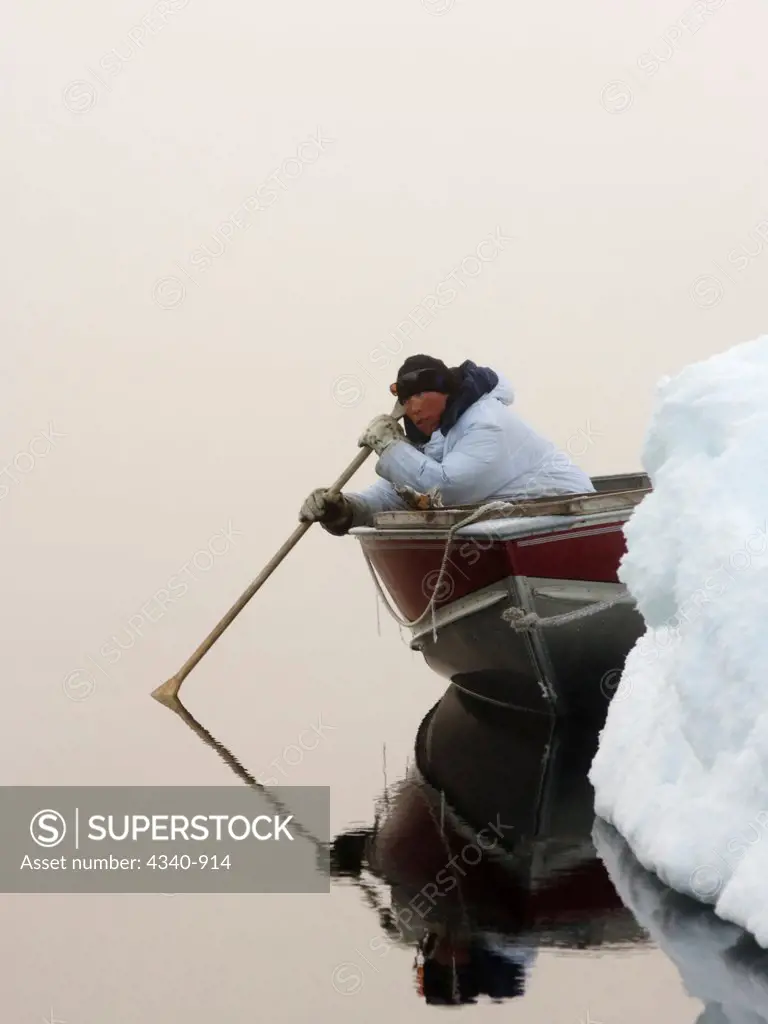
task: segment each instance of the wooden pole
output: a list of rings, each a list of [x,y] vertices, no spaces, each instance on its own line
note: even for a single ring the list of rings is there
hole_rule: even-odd
[[[172,706],[186,677],[229,626],[288,554],[313,524],[309,522],[300,524],[270,560],[260,573],[174,676],[152,691],[152,696],[162,703]],[[339,493],[370,455],[372,450],[364,446],[328,490],[334,493]],[[400,403],[396,403],[391,414],[396,420],[404,414]]]

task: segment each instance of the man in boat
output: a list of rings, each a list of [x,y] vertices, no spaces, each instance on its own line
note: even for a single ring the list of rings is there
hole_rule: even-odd
[[[299,520],[303,522],[319,522],[331,534],[342,536],[355,526],[372,526],[372,518],[377,512],[413,508],[416,500],[425,495],[445,507],[486,502],[595,492],[590,477],[571,461],[570,457],[533,429],[511,407],[515,396],[509,383],[489,367],[481,367],[469,360],[454,368],[429,355],[415,355],[405,359],[390,390],[404,408],[404,429],[392,415],[374,416],[357,443],[371,448],[378,456],[376,472],[381,479],[363,491],[333,495],[324,488],[313,489],[300,508]]]

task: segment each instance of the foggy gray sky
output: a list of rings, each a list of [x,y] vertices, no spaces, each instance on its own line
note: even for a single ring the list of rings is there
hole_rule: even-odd
[[[520,413],[561,446],[589,426],[595,440],[578,460],[592,474],[637,470],[655,384],[662,375],[764,332],[768,223],[766,8],[755,0],[678,5],[669,0],[511,5],[500,0],[414,0],[209,4],[198,1],[33,3],[5,12],[2,189],[4,209],[0,514],[4,541],[2,778],[8,783],[186,784],[228,781],[226,769],[147,695],[177,669],[296,526],[298,507],[310,488],[330,483],[356,453],[357,438],[371,417],[392,407],[388,388],[400,359],[416,351],[490,365],[512,380]],[[404,767],[419,719],[443,689],[384,616],[378,636],[374,592],[355,540],[333,538],[311,531],[185,684],[184,694],[201,719],[259,773],[320,713],[336,731],[292,773],[291,782],[333,785],[333,828],[368,818],[381,776],[381,749],[368,739],[371,724],[394,736],[387,752],[393,775]],[[220,532],[229,530],[230,543],[158,620],[130,633],[131,617]],[[38,922],[65,931],[74,903],[34,903]],[[420,323],[387,365],[380,347],[412,313]],[[457,292],[426,324],[422,303],[448,280]],[[37,1008],[20,982],[8,1018],[33,1019]],[[499,231],[506,241],[492,259],[465,262]],[[117,635],[130,647],[113,663],[101,651]],[[353,485],[375,479],[371,459]]]

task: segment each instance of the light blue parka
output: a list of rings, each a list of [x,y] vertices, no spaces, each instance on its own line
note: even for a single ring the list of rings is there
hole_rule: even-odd
[[[438,429],[422,447],[405,440],[390,445],[377,461],[376,472],[382,479],[360,492],[344,492],[354,510],[352,526],[372,525],[372,516],[380,511],[401,510],[409,507],[395,490],[395,486],[407,486],[422,494],[437,488],[444,506],[470,504],[505,498],[514,499],[595,491],[590,477],[572,462],[568,454],[540,435],[513,410],[514,392],[509,382],[499,375],[495,388],[474,401],[445,433]],[[484,372],[469,361],[462,366],[470,375]]]

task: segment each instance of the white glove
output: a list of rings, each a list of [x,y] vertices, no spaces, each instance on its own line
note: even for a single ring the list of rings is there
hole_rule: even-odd
[[[379,457],[391,444],[405,440],[405,434],[398,421],[389,415],[383,414],[373,418],[358,440],[358,446],[371,448]]]

